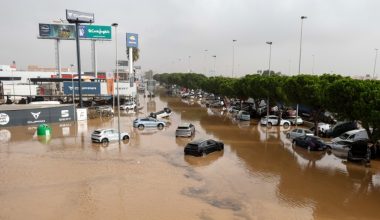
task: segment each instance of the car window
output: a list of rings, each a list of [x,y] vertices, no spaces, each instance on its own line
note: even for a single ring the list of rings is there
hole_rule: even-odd
[[[343,134],[339,137],[344,140],[348,138],[350,136],[346,133]]]
[[[355,138],[355,134],[352,134],[352,135],[347,138],[349,139],[354,139]]]
[[[298,133],[303,133],[303,130],[299,129],[298,128]]]

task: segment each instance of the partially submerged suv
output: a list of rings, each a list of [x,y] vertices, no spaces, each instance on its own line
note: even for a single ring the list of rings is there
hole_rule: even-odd
[[[154,118],[148,117],[144,118],[138,118],[133,121],[133,127],[141,129],[144,129],[146,127],[157,127],[159,129],[163,129],[165,126],[166,125],[165,122],[162,121]]]
[[[91,138],[92,142],[103,143],[107,143],[114,140],[119,140],[119,132],[115,129],[97,129],[91,134]],[[120,138],[123,140],[128,140],[130,137],[128,133],[126,132],[121,132],[120,134]]]
[[[187,144],[184,150],[185,155],[202,156],[204,156],[212,152],[216,151],[220,151],[224,149],[224,143],[210,139],[200,139],[191,142]]]
[[[269,127],[273,125],[280,125],[285,127],[286,128],[290,126],[291,124],[291,122],[287,120],[283,119],[280,119],[278,116],[274,115],[268,115],[270,116],[266,116],[262,118],[261,117],[260,123],[261,125],[265,125]]]
[[[175,133],[176,137],[190,137],[195,134],[195,126],[193,124],[189,123],[184,123],[180,125],[179,125],[176,130]]]

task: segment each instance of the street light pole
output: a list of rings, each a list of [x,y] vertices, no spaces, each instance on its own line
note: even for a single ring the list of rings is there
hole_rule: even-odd
[[[189,66],[188,70],[189,68],[188,72],[191,73],[191,63],[190,62],[191,56],[188,56],[188,68]]]
[[[214,61],[214,76],[216,76],[216,55],[213,55]]]
[[[313,58],[312,69],[312,74],[314,75],[315,59],[315,55],[313,53],[312,58]]]
[[[270,41],[268,41],[265,43],[269,45],[269,61],[268,76],[269,76],[271,72],[270,73],[271,69],[271,50],[272,42]]]
[[[299,59],[299,63],[298,74],[302,73],[301,72],[301,64],[302,48],[302,38],[303,24],[303,20],[308,18],[305,16],[301,16],[301,29],[300,40],[300,44]]]
[[[205,52],[204,57],[204,74],[206,77],[207,73],[207,54],[208,50],[206,49],[203,51]]]
[[[235,44],[234,43],[238,40],[232,40],[232,79],[234,76],[234,61],[235,63],[234,58],[235,60],[234,53],[234,48],[235,50],[234,46]]]
[[[115,64],[116,68],[117,92],[117,102],[118,120],[118,135],[119,145],[121,142],[120,125],[120,105],[119,88],[119,82],[118,65],[118,52],[117,47],[118,49],[117,40],[117,29],[118,25],[117,23],[113,23],[112,26],[115,27],[115,41],[116,59]]]
[[[373,79],[375,79],[376,69],[376,64],[377,60],[378,50],[379,49],[375,48],[375,59],[374,66],[373,75]]]

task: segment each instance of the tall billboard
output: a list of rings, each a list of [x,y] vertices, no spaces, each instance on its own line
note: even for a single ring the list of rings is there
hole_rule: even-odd
[[[40,23],[39,26],[39,38],[46,39],[74,40],[75,40],[76,36],[75,25],[56,24],[52,24]],[[91,25],[79,25],[79,35],[81,39],[92,40],[111,40],[112,38],[111,26]]]
[[[39,26],[39,36],[40,38],[53,39],[71,40],[75,40],[75,26],[73,25],[53,24],[48,24],[40,23]]]

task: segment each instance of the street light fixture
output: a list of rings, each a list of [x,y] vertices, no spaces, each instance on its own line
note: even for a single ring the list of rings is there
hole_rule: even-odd
[[[234,61],[235,63],[234,58],[235,60],[234,53],[234,48],[235,50],[234,45],[235,47],[235,42],[237,42],[236,38],[235,40],[234,38],[232,41],[232,79],[234,76]]]
[[[216,76],[216,55],[211,56],[214,58],[214,71],[213,69],[214,73],[214,76]]]
[[[115,27],[115,42],[116,56],[116,60],[115,64],[116,68],[116,72],[117,88],[117,102],[118,120],[118,136],[119,144],[121,143],[120,128],[120,105],[119,88],[119,81],[118,64],[118,52],[117,47],[118,49],[117,40],[117,29],[118,25],[117,23],[113,23],[112,26]]]
[[[271,69],[270,71],[271,67],[271,50],[272,42],[270,41],[268,41],[265,43],[269,45],[269,62],[268,75],[270,75],[271,71],[270,73]]]
[[[302,36],[303,24],[303,20],[308,18],[306,17],[308,16],[303,16],[299,17],[301,18],[301,27],[300,42],[300,46],[299,59],[299,63],[298,74],[300,74],[301,70],[301,63],[302,47]]]

